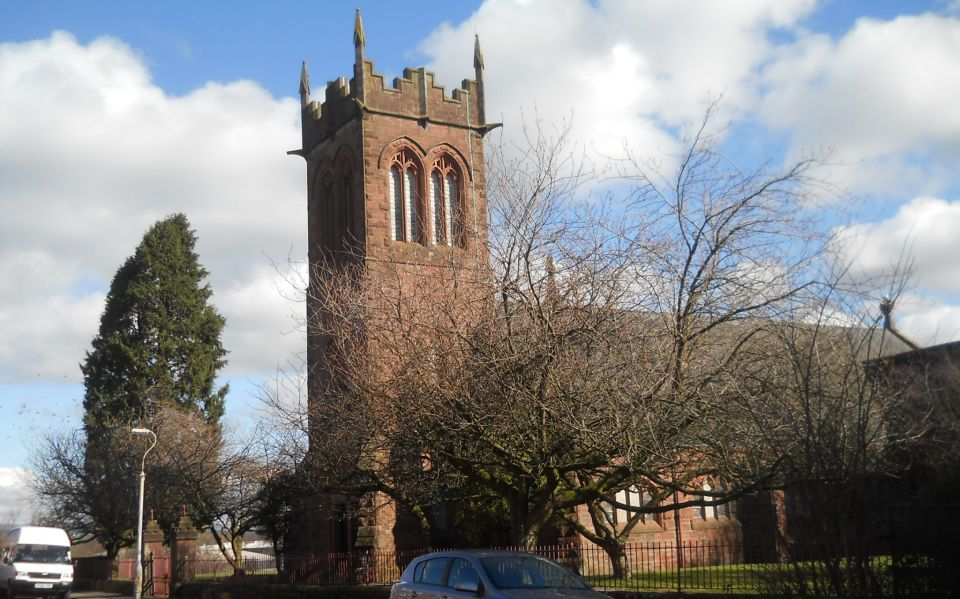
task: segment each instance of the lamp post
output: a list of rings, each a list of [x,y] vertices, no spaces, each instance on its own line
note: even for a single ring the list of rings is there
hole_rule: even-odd
[[[130,433],[136,437],[152,437],[152,444],[145,452],[142,459],[139,480],[139,488],[137,534],[136,571],[133,594],[135,599],[141,599],[143,579],[142,549],[143,523],[144,486],[145,480],[145,462],[147,455],[155,446],[157,442],[157,435],[152,431],[145,428],[133,428]]]

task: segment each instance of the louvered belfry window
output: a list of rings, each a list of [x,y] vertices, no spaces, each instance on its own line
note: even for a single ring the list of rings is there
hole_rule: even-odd
[[[441,156],[433,163],[430,180],[430,204],[431,242],[437,245],[457,245],[459,236],[458,230],[460,215],[460,178],[452,160],[447,156]]]
[[[391,212],[391,239],[399,241],[418,242],[422,240],[421,229],[421,208],[420,195],[419,168],[408,150],[402,148],[394,157],[391,163],[389,178],[389,189]]]

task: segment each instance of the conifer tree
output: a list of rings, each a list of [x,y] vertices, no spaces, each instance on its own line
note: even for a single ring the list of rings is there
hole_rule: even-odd
[[[225,320],[209,302],[212,293],[195,250],[196,237],[183,213],[156,222],[145,234],[134,254],[115,272],[97,334],[81,368],[85,384],[82,468],[62,468],[68,475],[47,477],[55,482],[54,511],[71,520],[74,532],[98,539],[111,555],[134,541],[136,512],[130,489],[144,449],[129,436],[131,426],[162,427],[160,415],[172,409],[198,421],[199,426],[165,435],[154,456],[162,455],[167,445],[209,443],[206,455],[215,460],[219,449],[219,425],[228,386],[216,387],[216,376],[226,359],[220,336]],[[148,489],[147,505],[158,510],[157,517],[162,526],[170,526],[179,513],[179,506],[194,504],[187,480],[174,480],[160,464],[147,464],[148,476],[155,483]]]
[[[82,368],[85,385],[85,426],[89,435],[99,428],[142,419],[149,415],[151,403],[162,402],[199,413],[209,424],[217,424],[222,416],[227,386],[215,387],[216,372],[225,364],[225,351],[219,339],[225,320],[209,302],[212,291],[204,281],[208,273],[200,264],[195,249],[196,237],[184,215],[177,214],[157,222],[147,231],[135,252],[118,270],[111,284],[99,330]]]

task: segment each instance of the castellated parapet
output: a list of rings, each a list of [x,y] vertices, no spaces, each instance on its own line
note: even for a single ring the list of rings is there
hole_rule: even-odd
[[[460,87],[447,96],[445,88],[436,84],[434,73],[423,68],[405,68],[402,77],[395,77],[389,88],[383,76],[375,72],[373,61],[363,59],[360,64],[359,76],[355,76],[348,82],[344,77],[328,82],[323,102],[311,101],[306,95],[303,110],[303,150],[307,151],[330,137],[347,122],[359,116],[363,111],[417,121],[423,127],[434,124],[486,130],[481,107],[482,97],[482,83],[464,78]]]

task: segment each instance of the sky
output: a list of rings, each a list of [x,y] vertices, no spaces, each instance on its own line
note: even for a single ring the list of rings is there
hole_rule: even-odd
[[[779,161],[825,149],[833,156],[827,176],[848,213],[833,226],[859,240],[848,259],[864,274],[887,272],[907,248],[914,263],[913,285],[897,304],[898,327],[924,345],[960,339],[960,39],[960,1],[826,0],[522,0],[393,1],[153,2],[38,0],[0,3],[0,442],[0,517],[30,511],[24,480],[42,435],[79,427],[83,392],[80,365],[96,332],[110,280],[153,221],[183,211],[197,232],[200,261],[209,271],[214,304],[227,320],[222,341],[230,353],[221,381],[231,383],[226,419],[242,427],[258,409],[257,386],[302,352],[304,343],[283,265],[305,258],[306,199],[304,162],[285,153],[300,146],[298,83],[301,61],[307,61],[315,99],[322,99],[323,82],[352,74],[354,9],[362,10],[369,59],[390,79],[407,66],[427,66],[449,90],[473,75],[473,37],[478,34],[483,49],[488,120],[504,122],[503,136],[519,136],[525,123],[571,121],[576,142],[606,157],[628,148],[642,156],[670,156],[718,96],[720,121],[731,124],[724,143],[736,161]]]

